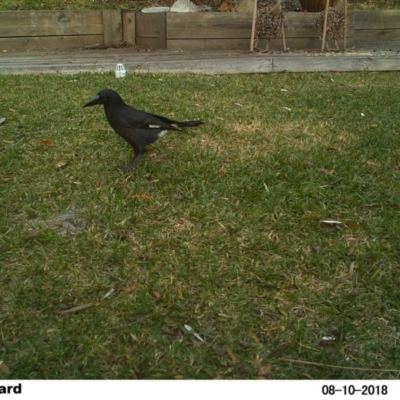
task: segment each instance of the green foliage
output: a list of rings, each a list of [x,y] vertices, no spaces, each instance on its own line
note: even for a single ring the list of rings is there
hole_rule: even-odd
[[[1,360],[9,367],[11,379],[86,378],[254,378],[272,365],[271,378],[399,378],[399,373],[364,371],[356,368],[400,369],[399,334],[399,207],[400,89],[397,73],[317,73],[216,76],[130,74],[123,80],[116,80],[112,74],[83,74],[71,76],[0,76],[1,93],[0,116],[7,119],[0,127],[0,186],[2,205],[0,216],[0,314],[2,318]],[[132,149],[111,131],[100,107],[85,109],[81,106],[101,89],[108,87],[118,91],[130,105],[177,119],[205,119],[209,124],[186,133],[172,132],[155,144],[131,174],[115,170],[129,161]],[[281,358],[347,367],[342,369],[290,363]],[[60,312],[89,303],[93,305],[79,311]],[[326,219],[339,220],[342,225],[330,225],[319,222]],[[205,342],[199,341],[192,333],[197,332]]]

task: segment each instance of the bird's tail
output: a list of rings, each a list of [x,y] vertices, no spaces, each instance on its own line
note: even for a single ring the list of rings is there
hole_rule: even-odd
[[[178,126],[179,127],[195,127],[200,125],[205,124],[205,122],[200,120],[196,121],[174,121],[174,124]]]

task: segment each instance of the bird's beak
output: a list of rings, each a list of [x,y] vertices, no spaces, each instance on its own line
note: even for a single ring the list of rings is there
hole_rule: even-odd
[[[99,104],[101,104],[100,97],[97,95],[93,98],[82,107],[88,107],[93,106]]]

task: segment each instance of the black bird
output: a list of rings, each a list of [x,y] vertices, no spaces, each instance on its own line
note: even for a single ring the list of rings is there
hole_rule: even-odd
[[[139,160],[145,153],[148,145],[153,143],[166,134],[168,130],[180,131],[179,127],[194,127],[205,123],[202,121],[177,121],[158,115],[145,112],[134,108],[125,103],[116,91],[106,89],[101,91],[83,107],[87,107],[99,104],[103,104],[105,113],[108,121],[113,130],[133,147],[134,152],[134,156],[132,160],[123,170],[129,170],[135,166]]]

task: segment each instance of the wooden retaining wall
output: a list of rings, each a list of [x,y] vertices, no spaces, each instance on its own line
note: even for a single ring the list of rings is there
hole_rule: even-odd
[[[395,50],[400,51],[400,10],[382,10],[380,11],[366,10],[355,12],[354,18],[354,38],[356,47],[360,48],[380,50]]]
[[[122,25],[121,12],[117,10],[100,10],[70,11],[20,11],[0,12],[0,50],[19,51],[38,49],[45,49],[50,50],[86,47],[101,45],[120,45],[122,41]]]
[[[175,50],[249,50],[252,20],[252,13],[167,13],[151,14],[137,13],[136,18],[136,44],[141,47]],[[287,45],[291,50],[316,49],[322,47],[315,26],[315,21],[318,13],[307,13],[289,12],[286,16],[284,25]],[[347,47],[354,47],[354,13],[349,13],[347,28]],[[270,42],[270,50],[282,50],[282,40],[278,38]],[[258,47],[265,48],[266,40],[260,39]]]
[[[86,11],[32,11],[0,12],[0,51],[49,50],[56,50],[102,46],[119,46],[123,42],[145,48],[159,49],[200,51],[205,50],[249,50],[252,15],[245,13],[163,13],[152,14],[138,13],[126,10],[88,10]],[[350,11],[347,26],[347,49],[358,48],[386,50],[400,50],[400,10],[385,10],[381,11]],[[302,13],[290,12],[286,14],[285,26],[287,45],[291,50],[320,50],[321,44],[315,26],[316,13]],[[279,38],[270,42],[270,50],[282,50],[282,42]],[[265,48],[266,41],[261,39],[258,47]]]

